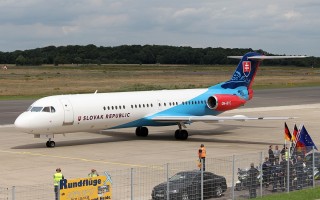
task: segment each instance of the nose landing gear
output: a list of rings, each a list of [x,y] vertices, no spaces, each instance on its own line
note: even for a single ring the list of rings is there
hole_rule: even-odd
[[[51,140],[51,138],[49,138],[49,139],[46,143],[46,147],[50,148],[54,148],[55,146],[55,142]]]

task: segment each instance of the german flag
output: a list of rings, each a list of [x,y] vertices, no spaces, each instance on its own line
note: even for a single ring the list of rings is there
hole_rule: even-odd
[[[297,136],[298,132],[299,132],[297,127],[295,123],[294,128],[294,130],[292,136],[292,142],[296,143],[297,139]]]
[[[285,140],[290,141],[292,140],[292,137],[287,125],[285,121],[285,131],[284,129],[285,136],[284,134]]]

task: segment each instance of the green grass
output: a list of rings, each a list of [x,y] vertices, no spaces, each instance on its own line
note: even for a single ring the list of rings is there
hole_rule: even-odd
[[[262,197],[263,198],[258,198],[256,199],[263,200],[311,200],[320,199],[320,187],[316,187],[316,188],[300,190],[301,191],[295,191],[288,193],[275,194]]]
[[[149,90],[206,88],[229,79],[234,71],[236,66],[225,66],[215,65],[211,66],[193,65],[90,65],[78,66],[74,65],[70,66],[46,66],[12,66],[7,70],[1,72],[0,79],[0,100],[23,99],[35,99],[45,96],[65,94],[88,93],[92,93],[98,89],[98,93],[107,92],[142,91]],[[283,67],[274,67],[262,66],[258,72],[253,85],[253,89],[286,88],[320,86],[320,69],[287,66]]]

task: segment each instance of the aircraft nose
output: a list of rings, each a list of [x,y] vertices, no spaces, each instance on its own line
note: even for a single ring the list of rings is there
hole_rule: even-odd
[[[30,121],[27,118],[26,114],[24,113],[22,113],[22,114],[18,116],[19,117],[15,120],[14,124],[16,128],[24,132],[29,132],[30,130],[30,125],[28,121]]]

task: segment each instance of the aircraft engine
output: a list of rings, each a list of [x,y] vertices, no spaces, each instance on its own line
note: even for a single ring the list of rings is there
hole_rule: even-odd
[[[210,110],[225,111],[237,108],[245,104],[246,102],[246,100],[242,99],[239,97],[235,95],[223,94],[218,94],[208,98],[207,103],[208,108],[212,109]]]

